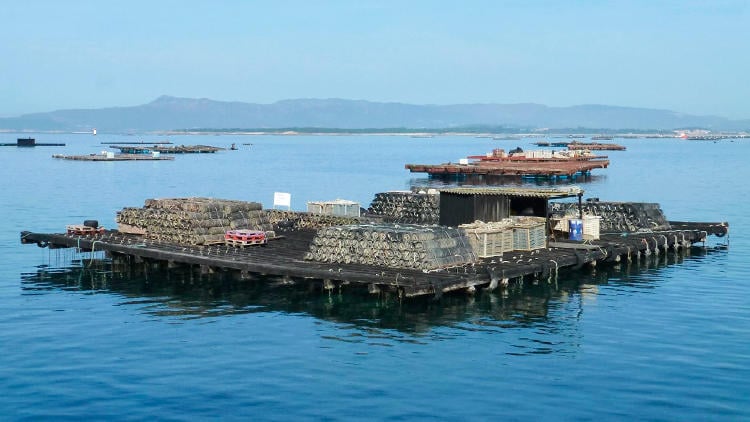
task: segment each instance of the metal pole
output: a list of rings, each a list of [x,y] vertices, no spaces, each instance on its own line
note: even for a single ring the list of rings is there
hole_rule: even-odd
[[[551,234],[552,232],[550,225],[549,199],[545,199],[545,204],[545,247],[548,246],[548,242]]]
[[[583,217],[582,212],[582,193],[579,193],[578,196],[579,217],[580,220],[581,218],[581,221]]]

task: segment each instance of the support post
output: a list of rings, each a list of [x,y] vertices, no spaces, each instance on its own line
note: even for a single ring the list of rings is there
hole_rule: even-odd
[[[552,233],[552,231],[550,225],[549,199],[545,200],[545,247],[549,246],[548,245],[548,242]]]
[[[579,215],[579,219],[583,220],[582,203],[582,199],[583,193],[579,193],[578,196],[578,201]]]

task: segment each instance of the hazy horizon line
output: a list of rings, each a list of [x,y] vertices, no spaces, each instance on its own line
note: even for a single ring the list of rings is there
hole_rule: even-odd
[[[438,107],[445,106],[488,105],[531,105],[552,108],[567,108],[591,106],[658,111],[664,111],[698,117],[718,117],[733,121],[749,120],[750,117],[729,117],[719,114],[695,114],[672,109],[647,106],[640,106],[620,105],[608,103],[586,103],[563,105],[552,105],[539,102],[528,101],[522,102],[478,102],[424,103],[393,100],[374,100],[359,98],[327,97],[306,97],[286,98],[268,102],[255,102],[244,100],[230,100],[205,97],[195,97],[161,94],[148,101],[127,105],[89,106],[74,107],[74,106],[53,108],[52,110],[15,113],[0,113],[0,118],[19,118],[27,115],[51,113],[63,111],[78,110],[94,110],[116,108],[126,108],[144,106],[158,101],[164,98],[172,98],[184,100],[204,100],[225,103],[235,103],[265,105],[271,105],[287,101],[328,101],[333,100],[387,104],[400,104],[418,106],[434,106]]]

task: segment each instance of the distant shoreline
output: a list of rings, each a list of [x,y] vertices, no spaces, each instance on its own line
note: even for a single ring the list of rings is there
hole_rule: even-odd
[[[679,138],[681,130],[667,131],[618,131],[610,129],[584,129],[579,131],[551,130],[525,130],[511,131],[507,129],[501,130],[486,128],[449,130],[445,129],[437,129],[433,130],[400,128],[390,129],[350,129],[328,128],[283,128],[281,129],[207,129],[183,130],[163,130],[136,132],[113,132],[99,131],[99,135],[146,136],[194,136],[198,135],[221,136],[399,136],[415,138],[430,138],[442,136],[461,136],[481,138],[488,138],[496,140],[512,140],[528,138],[553,138],[575,140],[595,137],[604,140],[611,138],[625,139],[652,138]],[[20,130],[0,129],[0,134],[79,134],[85,136],[93,136],[90,132],[53,130]],[[746,132],[711,132],[703,135],[708,138],[750,138],[750,133]]]

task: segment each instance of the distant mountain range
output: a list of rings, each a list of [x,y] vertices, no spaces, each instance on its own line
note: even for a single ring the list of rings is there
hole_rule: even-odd
[[[750,120],[732,120],[720,117],[690,115],[666,110],[596,105],[584,105],[565,107],[552,107],[536,104],[485,104],[421,105],[337,99],[299,99],[279,101],[271,104],[232,102],[162,96],[147,104],[129,107],[115,107],[95,109],[74,109],[21,115],[17,117],[0,118],[0,129],[11,130],[70,131],[89,130],[96,127],[99,132],[158,131],[204,129],[233,129],[270,130],[284,128],[382,129],[387,128],[434,129],[458,129],[464,127],[542,128],[559,129],[664,130],[699,128],[717,131],[750,131]]]

